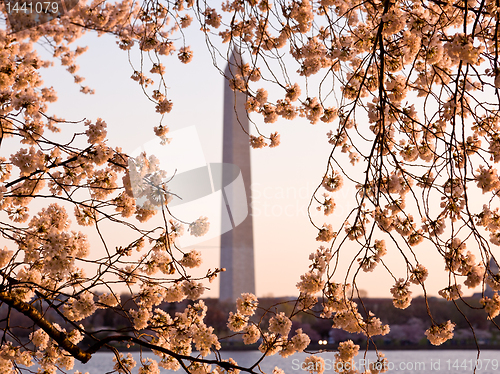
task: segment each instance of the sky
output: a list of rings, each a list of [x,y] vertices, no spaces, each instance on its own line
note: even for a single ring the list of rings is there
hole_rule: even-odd
[[[260,117],[251,116],[262,132],[267,135],[275,131],[281,132],[281,145],[277,147],[251,150],[252,176],[252,199],[254,230],[256,282],[257,296],[297,296],[296,284],[309,267],[308,256],[322,244],[314,240],[318,232],[308,220],[307,207],[312,193],[321,181],[331,149],[325,133],[335,128],[336,123],[311,125],[308,121],[300,118],[293,121],[280,120],[273,124],[265,124]],[[121,146],[126,153],[133,153],[155,141],[152,128],[160,123],[161,116],[155,112],[154,103],[148,100],[137,83],[130,78],[133,72],[126,52],[119,50],[113,37],[89,35],[77,41],[74,45],[89,45],[89,50],[77,59],[80,66],[79,75],[86,78],[85,84],[96,90],[94,95],[82,95],[68,72],[57,66],[43,72],[44,81],[56,89],[60,99],[49,107],[51,112],[72,121],[102,118],[108,123],[108,145]],[[163,59],[167,67],[166,78],[170,99],[175,103],[172,110],[162,122],[170,128],[173,136],[188,131],[197,135],[178,153],[163,161],[169,167],[180,162],[204,160],[208,162],[222,162],[223,78],[212,62],[200,32],[190,32],[186,35],[194,53],[193,61],[185,66],[172,57]],[[380,267],[374,273],[360,274],[357,286],[373,297],[389,297],[393,279]],[[347,213],[356,207],[354,186],[347,183],[343,189],[333,195],[337,208],[331,216],[323,218],[313,211],[318,222],[331,223],[334,227],[342,222]],[[422,261],[430,270],[427,290],[431,295],[448,285],[442,274],[444,264],[434,253],[432,248],[421,246],[418,250]],[[193,247],[202,252],[203,262],[201,273],[219,266],[219,236],[211,234],[209,240],[198,243]],[[406,271],[398,256],[391,256],[390,249],[385,261],[397,277],[406,277]],[[357,246],[349,242],[340,258],[339,269],[346,268]],[[210,284],[205,296],[218,297],[218,280]],[[355,173],[359,171],[351,166],[346,158],[338,160]],[[120,233],[116,231],[113,241],[120,242]],[[343,281],[340,271],[334,281]],[[417,288],[412,288],[415,296],[422,292]],[[100,250],[96,242],[93,255]],[[255,127],[250,132],[256,134]]]

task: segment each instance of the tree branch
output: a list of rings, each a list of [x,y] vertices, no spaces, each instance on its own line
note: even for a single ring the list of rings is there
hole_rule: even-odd
[[[40,312],[36,308],[29,304],[14,297],[6,292],[0,292],[0,300],[18,311],[28,317],[49,335],[53,340],[57,342],[59,346],[71,354],[75,358],[83,363],[89,362],[92,354],[84,351],[74,344],[68,339],[66,334],[55,328],[53,324],[46,320]]]

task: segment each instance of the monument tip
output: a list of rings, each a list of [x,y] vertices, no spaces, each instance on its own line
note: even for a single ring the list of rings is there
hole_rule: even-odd
[[[238,46],[234,45],[229,55],[228,63],[225,70],[225,75],[227,79],[231,79],[235,77],[238,73],[241,73],[243,62],[243,61],[240,48]]]

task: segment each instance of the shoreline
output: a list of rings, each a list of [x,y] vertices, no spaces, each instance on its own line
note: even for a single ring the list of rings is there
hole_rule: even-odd
[[[478,348],[475,344],[454,345],[450,344],[438,346],[430,345],[393,345],[377,344],[376,348],[379,350],[393,351],[398,350],[404,351],[421,350],[473,350],[477,352]],[[308,352],[333,352],[337,350],[338,344],[334,343],[326,346],[317,344],[309,345],[305,351]],[[224,352],[237,351],[258,351],[257,346],[251,346],[223,345],[220,351]],[[479,346],[479,350],[500,350],[500,344],[483,344]],[[358,344],[360,347],[360,352],[366,350],[366,344]],[[375,348],[371,343],[369,349],[372,350]]]

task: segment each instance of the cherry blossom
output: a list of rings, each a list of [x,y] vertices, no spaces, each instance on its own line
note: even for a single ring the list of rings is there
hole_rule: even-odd
[[[34,326],[27,342],[20,340],[7,324],[0,349],[0,371],[8,373],[18,364],[51,373],[60,368],[72,371],[74,358],[85,363],[108,343],[98,339],[95,350],[78,347],[78,341],[93,334],[77,324],[102,308],[120,313],[131,321],[130,334],[117,334],[119,340],[154,346],[157,358],[135,362],[131,356],[116,355],[115,371],[124,373],[138,365],[140,373],[157,373],[160,367],[176,371],[185,361],[192,373],[240,371],[236,361],[207,362],[204,357],[221,347],[213,328],[204,324],[206,306],[201,300],[207,284],[224,269],[209,270],[202,278],[194,278],[190,269],[203,266],[203,253],[178,249],[178,237],[187,234],[200,238],[211,229],[206,216],[187,223],[170,214],[168,179],[154,155],[127,156],[108,140],[106,118],[64,120],[53,113],[51,104],[62,94],[42,79],[42,69],[50,69],[54,62],[64,67],[82,94],[93,94],[92,87],[82,85],[85,77],[78,75],[78,58],[88,48],[74,43],[87,33],[113,36],[119,49],[141,55],[140,64],[133,63],[128,77],[151,102],[151,111],[158,113],[161,120],[150,129],[168,147],[168,115],[177,105],[168,83],[170,62],[189,66],[199,55],[190,44],[187,28],[202,32],[215,63],[222,71],[232,50],[240,52],[242,59],[231,62],[228,86],[246,96],[245,106],[255,126],[248,139],[253,153],[264,147],[279,148],[282,138],[276,130],[282,121],[301,121],[324,128],[331,151],[318,176],[308,215],[323,245],[309,256],[309,266],[297,279],[298,294],[293,311],[264,310],[270,325],[252,319],[260,304],[254,294],[242,294],[228,318],[228,327],[248,345],[262,339],[261,355],[281,354],[283,358],[304,350],[311,341],[301,329],[288,339],[296,311],[304,310],[332,320],[332,327],[368,337],[387,334],[390,327],[368,310],[362,314],[355,299],[358,273],[387,272],[395,284],[389,290],[396,308],[408,308],[416,288],[425,292],[431,269],[417,250],[425,245],[440,256],[446,280],[439,284],[439,294],[449,302],[462,298],[462,286],[478,291],[488,284],[495,294],[480,298],[488,320],[499,314],[500,275],[493,270],[495,248],[500,245],[500,216],[498,204],[500,147],[497,6],[491,2],[469,2],[465,7],[443,2],[345,2],[334,0],[197,2],[186,0],[146,3],[121,0],[114,2],[82,1],[60,16],[34,25],[29,17],[14,17],[3,7],[5,30],[0,30],[0,140],[14,151],[0,158],[0,230],[7,243],[0,251],[1,302],[24,314]],[[436,346],[453,337],[454,322],[436,323],[429,308],[428,340]],[[354,197],[357,206],[341,218],[336,217],[342,189]],[[173,317],[157,308],[162,302],[176,303],[186,299],[193,302]],[[348,362],[358,352],[356,344],[341,341],[336,359]],[[313,355],[303,361],[310,373],[323,373],[325,361]],[[105,227],[110,224],[128,232],[112,247]],[[68,332],[46,317],[54,311],[72,327]],[[126,307],[113,286],[128,288],[131,302]],[[101,241],[92,252],[86,230],[94,230]],[[404,265],[390,270],[386,259],[398,257]],[[343,255],[351,256],[348,268],[336,266]],[[156,214],[164,218],[159,227],[148,223]],[[202,358],[191,357],[193,345]],[[380,363],[387,362],[383,354],[376,354]],[[323,210],[321,221],[312,213]],[[70,137],[63,143],[58,132]],[[383,372],[372,364],[371,373]]]

